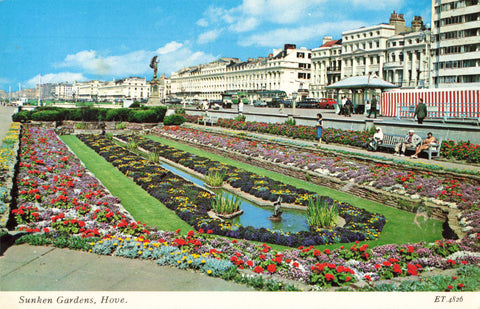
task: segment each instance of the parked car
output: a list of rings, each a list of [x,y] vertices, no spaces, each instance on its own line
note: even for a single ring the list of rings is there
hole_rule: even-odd
[[[268,104],[264,101],[260,100],[256,100],[255,102],[254,100],[254,106],[257,107],[266,107],[267,105]]]
[[[318,108],[318,100],[313,98],[307,98],[303,100],[296,103],[296,107],[301,108]]]
[[[338,104],[337,103],[334,99],[328,98],[322,98],[324,99],[320,99],[318,103],[318,107],[321,108],[333,109],[334,108],[334,104]]]
[[[288,99],[284,100],[284,106],[285,108],[289,108],[293,107],[293,100],[291,99]]]

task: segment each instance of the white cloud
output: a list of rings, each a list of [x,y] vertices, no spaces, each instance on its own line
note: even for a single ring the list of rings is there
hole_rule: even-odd
[[[199,26],[203,27],[207,27],[209,25],[208,21],[204,18],[202,18],[198,20],[196,24]]]
[[[9,84],[10,82],[10,80],[5,78],[1,78],[0,76],[0,84]],[[0,0],[1,3],[2,0]]]
[[[200,44],[204,44],[209,43],[215,41],[218,37],[223,31],[222,29],[213,29],[215,30],[208,31],[201,34],[199,36],[197,40],[198,43]]]
[[[81,73],[62,72],[60,73],[52,73],[44,75],[37,75],[26,82],[26,86],[28,87],[35,88],[39,81],[39,77],[41,78],[41,82],[42,84],[49,83],[72,82],[77,81],[84,81],[88,79]]]
[[[326,23],[295,28],[286,28],[278,29],[259,34],[255,34],[240,40],[239,44],[243,46],[251,46],[251,45],[268,47],[277,46],[282,46],[283,44],[292,42],[298,44],[316,38],[320,41],[325,34],[331,33],[340,29],[354,29],[359,28],[362,24],[362,22],[352,21],[344,21],[346,22],[334,23]]]
[[[211,61],[216,58],[212,55],[206,54],[202,52],[194,52],[186,45],[178,42],[172,41],[154,51],[139,50],[124,54],[118,55],[102,55],[94,50],[85,50],[66,56],[63,62],[56,64],[55,67],[60,68],[74,68],[80,70],[85,73],[108,77],[123,77],[135,75],[143,76],[153,72],[149,66],[151,60],[153,56],[158,55],[159,64],[158,71],[169,73],[177,70],[185,66]]]

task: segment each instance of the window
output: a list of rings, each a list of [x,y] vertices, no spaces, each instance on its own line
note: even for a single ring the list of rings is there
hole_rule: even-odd
[[[297,58],[305,58],[305,53],[301,52],[297,52]]]

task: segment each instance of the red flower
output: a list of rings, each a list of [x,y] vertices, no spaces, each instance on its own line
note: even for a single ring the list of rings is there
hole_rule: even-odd
[[[263,268],[259,266],[257,266],[254,268],[254,272],[257,273],[263,273]]]
[[[276,266],[275,264],[271,264],[267,266],[267,268],[268,272],[272,273],[276,272],[277,267]]]
[[[253,267],[253,262],[249,260],[249,261],[246,262],[246,263],[249,267]]]
[[[463,288],[464,286],[464,284],[463,283],[459,283],[458,286],[458,288]]]
[[[181,229],[177,229],[175,233],[178,234],[179,234]]]
[[[328,281],[335,280],[335,276],[332,274],[327,274],[329,273],[325,274],[325,279]]]
[[[345,280],[345,282],[347,282],[351,280],[351,277],[349,276],[347,276]]]

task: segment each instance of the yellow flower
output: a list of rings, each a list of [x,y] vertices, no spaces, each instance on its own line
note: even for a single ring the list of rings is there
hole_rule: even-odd
[[[207,270],[207,274],[210,274],[208,275],[212,274],[212,270]]]

